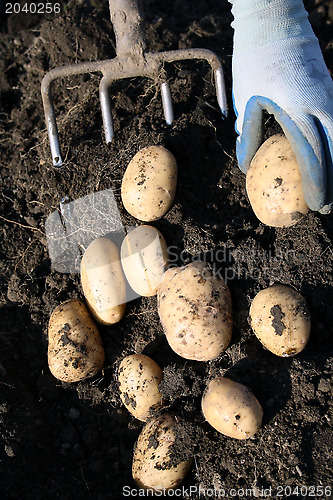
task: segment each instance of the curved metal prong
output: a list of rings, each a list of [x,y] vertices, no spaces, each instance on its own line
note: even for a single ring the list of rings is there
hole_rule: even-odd
[[[53,163],[54,167],[60,167],[63,162],[61,154],[60,145],[57,127],[55,119],[53,109],[47,124],[47,125],[51,151]]]
[[[226,93],[225,84],[223,71],[222,67],[215,70],[214,71],[214,77],[216,89],[216,95],[218,103],[222,113],[226,118],[228,114],[228,111]]]
[[[170,87],[168,83],[164,81],[161,85],[161,90],[162,102],[166,124],[171,125],[174,119],[173,105],[172,100]]]
[[[57,126],[55,118],[55,113],[51,93],[51,88],[52,78],[51,80],[47,73],[43,79],[41,87],[41,91],[44,109],[45,116],[49,138],[52,157],[53,163],[54,166],[59,167],[63,164],[62,160],[58,133]]]
[[[214,76],[216,88],[216,94],[219,106],[224,116],[227,116],[227,102],[223,70],[221,61],[217,55],[217,54],[210,50],[195,48],[191,48],[189,49],[185,49],[161,52],[154,54],[150,54],[151,58],[155,59],[160,63],[170,63],[175,61],[188,60],[204,60],[208,62],[214,73]]]
[[[99,91],[101,105],[102,117],[106,143],[110,143],[112,141],[114,134],[113,120],[111,108],[111,100],[109,94],[109,87],[111,82],[109,78],[103,77],[100,82]]]
[[[81,74],[99,72],[104,72],[105,68],[109,68],[113,60],[78,63],[73,65],[68,65],[52,69],[44,77],[41,84],[41,91],[47,128],[49,137],[52,156],[53,161],[53,165],[58,167],[62,165],[62,160],[61,156],[60,145],[52,97],[51,92],[52,83],[57,79]]]

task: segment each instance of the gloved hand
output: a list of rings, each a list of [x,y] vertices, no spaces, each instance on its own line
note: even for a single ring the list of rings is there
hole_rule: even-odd
[[[263,109],[274,115],[276,120],[281,126],[294,151],[300,168],[305,199],[311,209],[329,213],[333,199],[333,83],[324,61],[318,41],[311,28],[306,11],[301,0],[229,0],[233,5],[234,46],[232,67],[234,108],[237,116],[236,129],[239,135],[236,148],[239,167],[246,172],[254,155],[263,141],[263,125],[262,121]]]

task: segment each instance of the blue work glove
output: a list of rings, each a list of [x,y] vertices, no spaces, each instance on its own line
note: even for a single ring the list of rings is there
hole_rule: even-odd
[[[309,208],[324,213],[329,213],[333,202],[333,83],[323,58],[318,41],[311,28],[306,11],[301,0],[229,0],[233,5],[232,11],[234,16],[233,89],[234,108],[237,116],[236,129],[239,135],[236,148],[239,167],[246,172],[254,155],[263,141],[263,109],[272,114],[281,126],[295,153],[301,173],[304,196]]]

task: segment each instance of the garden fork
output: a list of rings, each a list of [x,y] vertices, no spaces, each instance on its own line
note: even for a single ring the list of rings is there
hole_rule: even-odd
[[[109,0],[110,16],[116,39],[116,57],[108,60],[91,62],[85,62],[56,68],[50,71],[44,76],[41,86],[41,91],[53,162],[53,166],[62,166],[62,160],[58,133],[51,91],[52,82],[56,79],[81,74],[99,72],[103,75],[100,82],[99,91],[104,131],[106,142],[111,142],[114,134],[109,88],[114,81],[126,78],[137,77],[148,77],[156,80],[163,72],[163,64],[184,60],[206,60],[213,70],[218,104],[223,115],[227,116],[227,106],[223,71],[221,61],[215,53],[209,50],[196,48],[166,51],[154,53],[146,51],[146,47],[144,35],[144,24],[141,6],[141,0]],[[162,103],[166,122],[171,125],[173,119],[173,108],[170,88],[167,81],[162,81],[161,86]]]

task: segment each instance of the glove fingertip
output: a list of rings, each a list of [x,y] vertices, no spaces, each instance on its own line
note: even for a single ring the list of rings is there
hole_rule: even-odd
[[[244,143],[239,140],[237,140],[236,145],[236,153],[238,164],[239,169],[245,174],[246,174],[248,169],[250,165],[250,161],[248,160],[248,156],[246,147],[244,147]]]
[[[331,213],[333,206],[332,208],[332,204],[328,205],[326,205],[319,210],[319,213],[322,215],[327,215]]]
[[[243,173],[246,173],[254,156],[259,148],[263,141],[262,107],[259,104],[256,96],[253,96],[248,102],[246,106],[241,134],[238,138],[236,144],[236,153],[239,167]]]

